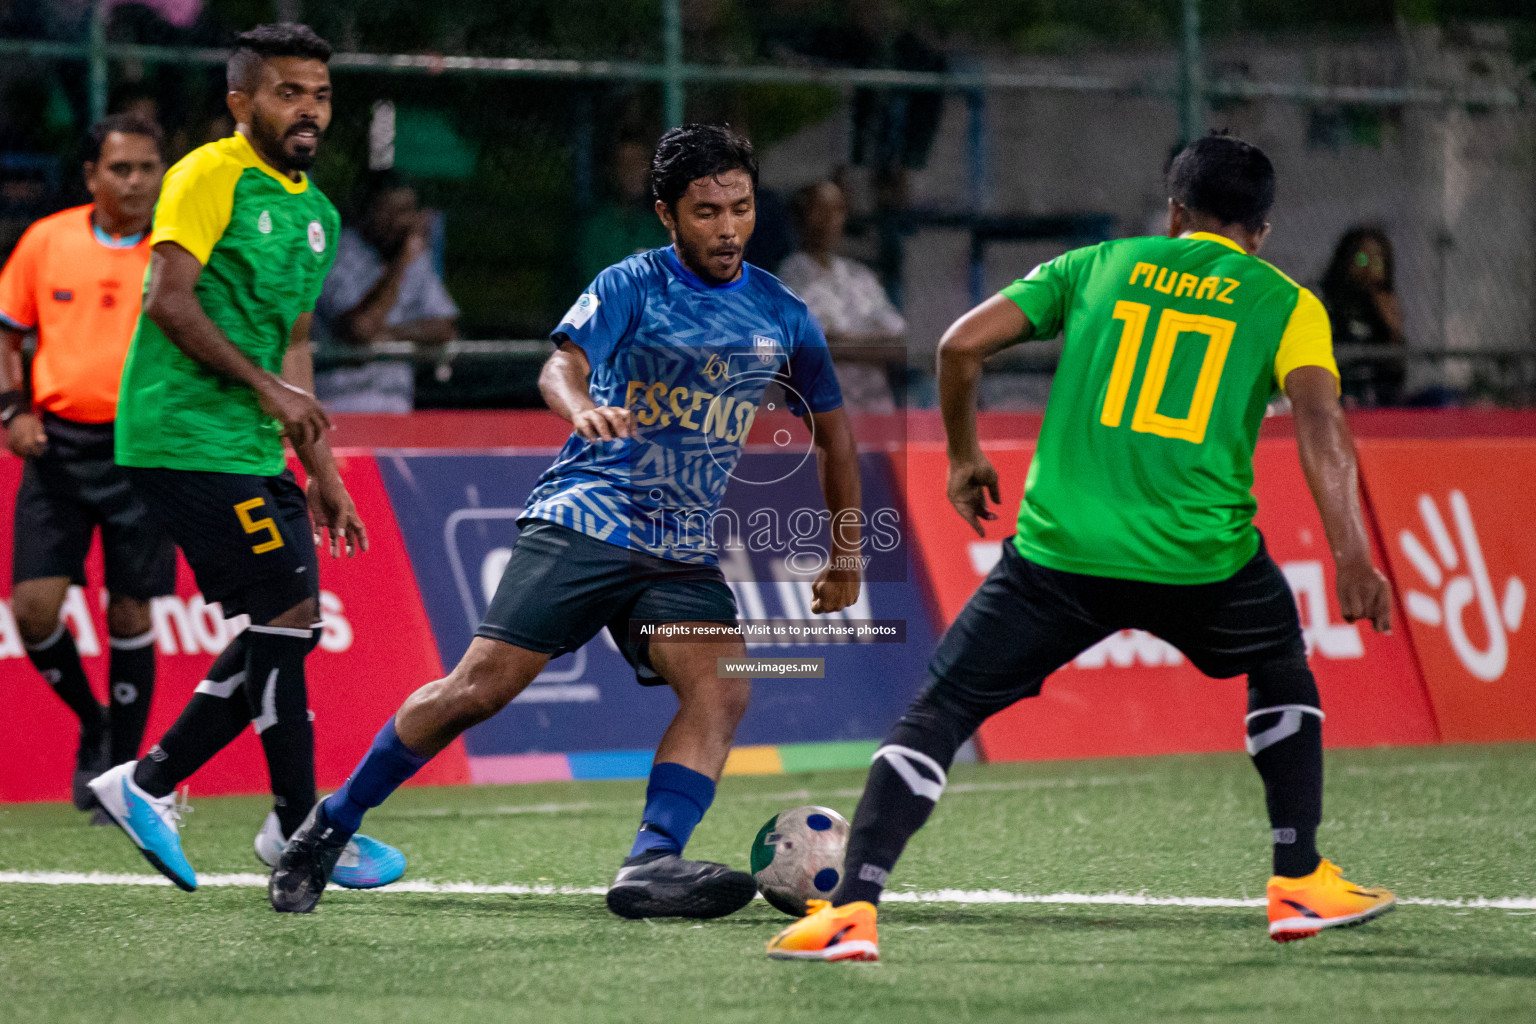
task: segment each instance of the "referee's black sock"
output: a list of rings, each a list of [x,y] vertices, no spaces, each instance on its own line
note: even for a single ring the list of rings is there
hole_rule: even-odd
[[[1299,656],[1264,665],[1250,673],[1249,712],[1246,717],[1247,749],[1263,781],[1272,831],[1274,875],[1296,878],[1312,873],[1320,862],[1315,838],[1321,819],[1323,778],[1321,727],[1323,718],[1315,682],[1303,656]]]
[[[99,744],[107,726],[106,717],[91,689],[72,634],[61,622],[54,633],[40,644],[26,647],[28,658],[43,677],[79,720],[82,752],[95,749]]]
[[[316,801],[313,726],[309,716],[304,659],[313,645],[313,630],[254,625],[249,628],[246,690],[251,720],[261,740],[268,765],[275,810],[283,836],[293,835]]]
[[[877,751],[853,821],[845,857],[843,878],[832,896],[832,903],[839,906],[858,901],[878,903],[889,876],[909,840],[925,824],[947,782],[947,773],[956,750],[973,729],[964,719],[927,695],[920,697],[891,731]]]
[[[250,713],[243,687],[246,676],[247,645],[246,632],[241,632],[218,656],[177,720],[139,762],[134,772],[134,782],[150,796],[161,797],[171,793],[185,779],[241,734],[250,722]]]
[[[115,765],[136,759],[147,723],[153,696],[156,666],[155,633],[151,630],[137,637],[110,637],[109,682],[109,726],[111,763]]]

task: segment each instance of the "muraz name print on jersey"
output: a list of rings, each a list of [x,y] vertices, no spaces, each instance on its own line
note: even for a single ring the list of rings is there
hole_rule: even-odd
[[[1140,280],[1141,285],[1175,297],[1189,296],[1198,299],[1218,301],[1230,305],[1236,301],[1230,296],[1240,285],[1240,280],[1211,276],[1201,277],[1146,262],[1136,262],[1128,282],[1134,285]]]

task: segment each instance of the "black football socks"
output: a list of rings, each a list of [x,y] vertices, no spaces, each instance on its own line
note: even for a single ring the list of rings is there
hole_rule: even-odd
[[[26,647],[28,658],[50,686],[79,719],[82,753],[99,748],[107,726],[107,720],[91,689],[72,634],[61,622],[54,633],[38,645]]]
[[[151,630],[137,637],[109,637],[109,732],[110,760],[113,765],[135,760],[142,742],[152,703],[156,670],[155,633]]]
[[[963,715],[952,714],[942,702],[936,702],[929,693],[919,698],[893,729],[877,751],[854,817],[845,859],[843,880],[832,895],[832,903],[839,906],[858,901],[878,902],[892,870],[911,837],[926,823],[947,782],[947,771],[960,744],[970,735],[970,725]]]
[[[1321,728],[1323,718],[1315,682],[1303,656],[1264,665],[1250,673],[1249,712],[1246,718],[1246,747],[1264,785],[1273,841],[1273,873],[1285,877],[1303,877],[1315,871],[1320,861],[1315,837],[1321,820],[1323,775]]]
[[[316,800],[313,725],[308,711],[304,661],[313,645],[314,630],[252,625],[248,630],[247,676],[245,686],[251,721],[263,746],[282,835],[291,836],[303,822]]]
[[[152,797],[164,797],[216,754],[235,740],[250,723],[251,714],[244,690],[247,656],[247,632],[240,632],[215,660],[177,720],[139,762],[134,773],[134,783]]]

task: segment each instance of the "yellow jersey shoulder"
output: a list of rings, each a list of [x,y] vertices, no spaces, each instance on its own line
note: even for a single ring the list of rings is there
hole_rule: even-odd
[[[243,150],[249,151],[249,145],[239,134],[198,147],[180,160],[167,172],[154,218],[151,246],[172,241],[187,250],[202,263],[207,263],[212,251],[228,224],[232,213],[235,191],[241,176],[249,165]]]

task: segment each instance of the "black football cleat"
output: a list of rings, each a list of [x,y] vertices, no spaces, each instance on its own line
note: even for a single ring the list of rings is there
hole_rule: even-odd
[[[345,849],[348,837],[340,835],[321,818],[321,806],[318,802],[301,825],[289,839],[269,879],[269,900],[275,911],[282,913],[310,913],[317,905],[335,867]]]
[[[607,906],[616,915],[630,919],[673,917],[708,919],[729,915],[746,906],[756,895],[756,884],[752,875],[718,863],[687,860],[676,854],[669,853],[625,862],[606,895]]]

